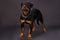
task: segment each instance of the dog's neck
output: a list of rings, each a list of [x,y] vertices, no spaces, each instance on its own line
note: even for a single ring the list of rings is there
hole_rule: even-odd
[[[26,18],[31,14],[29,11],[29,13],[26,17],[23,13],[22,15],[25,19]]]
[[[31,16],[31,10],[33,9],[30,9],[30,10],[27,16],[25,16],[22,12],[22,16],[25,18],[27,18],[30,14]]]

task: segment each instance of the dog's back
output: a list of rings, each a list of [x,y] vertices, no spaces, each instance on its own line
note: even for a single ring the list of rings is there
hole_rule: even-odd
[[[33,19],[35,20],[36,18],[37,24],[39,24],[39,21],[43,22],[42,15],[42,14],[39,9],[33,8],[32,11]]]

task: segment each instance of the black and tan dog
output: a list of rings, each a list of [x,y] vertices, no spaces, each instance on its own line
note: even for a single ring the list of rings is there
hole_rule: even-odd
[[[38,26],[39,24],[39,20],[42,28],[43,33],[44,32],[46,32],[46,28],[43,22],[42,14],[41,13],[38,9],[32,8],[33,6],[33,4],[29,2],[23,2],[22,4],[21,2],[21,6],[22,14],[20,16],[21,30],[20,37],[23,37],[24,35],[24,23],[26,23],[30,25],[29,28],[30,26],[28,34],[28,38],[32,38],[32,33],[35,29],[35,24],[36,26],[35,21],[36,19]]]

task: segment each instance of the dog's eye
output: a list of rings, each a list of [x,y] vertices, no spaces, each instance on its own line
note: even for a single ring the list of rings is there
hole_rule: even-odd
[[[30,8],[30,6],[27,6],[27,8]]]

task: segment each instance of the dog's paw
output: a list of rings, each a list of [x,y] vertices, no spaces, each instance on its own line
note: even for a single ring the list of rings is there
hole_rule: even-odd
[[[45,27],[43,30],[44,33],[47,31]]]
[[[21,38],[25,37],[24,36],[24,33],[22,33],[18,36]]]
[[[32,30],[33,33],[35,30],[35,26]]]
[[[28,34],[28,39],[32,39],[32,34]]]

